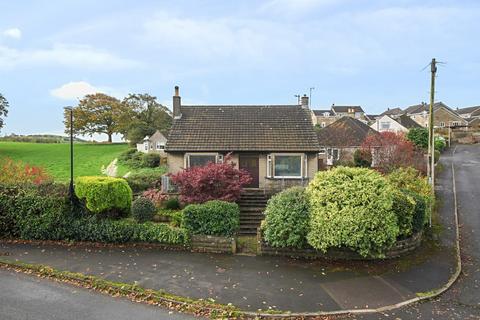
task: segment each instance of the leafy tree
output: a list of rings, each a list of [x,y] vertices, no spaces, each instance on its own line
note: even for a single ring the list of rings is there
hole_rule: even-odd
[[[429,136],[427,128],[413,128],[408,131],[406,138],[410,141],[416,146],[423,149],[427,149],[428,145],[428,136]]]
[[[234,163],[230,161],[230,157],[226,157],[224,163],[209,163],[203,166],[197,166],[189,168],[171,176],[173,183],[179,188],[180,200],[186,203],[203,203],[212,200],[220,200],[233,202],[239,199],[243,186],[251,182],[251,176],[247,171],[237,169]]]
[[[73,118],[74,116],[73,126],[74,132],[78,134],[87,134],[92,135],[96,133],[99,134],[107,134],[108,138],[108,142],[112,142],[112,135],[116,133],[122,133],[122,128],[124,128],[127,120],[128,108],[117,99],[102,93],[97,93],[95,94],[86,95],[73,110]],[[70,124],[70,116],[67,110],[64,113],[66,132],[69,132]]]
[[[122,102],[130,112],[125,114],[127,118],[124,122],[126,126],[122,128],[123,133],[132,144],[135,144],[142,140],[147,135],[152,135],[157,130],[164,131],[169,129],[172,122],[172,118],[168,109],[157,101],[157,98],[148,94],[130,94]]]
[[[418,152],[411,141],[407,140],[403,134],[391,132],[381,132],[380,134],[368,136],[362,145],[363,152],[373,152],[372,159],[373,167],[383,173],[388,173],[400,167],[414,167],[422,171],[425,163],[423,160],[423,152]]]
[[[4,123],[3,117],[6,117],[8,113],[8,110],[9,104],[5,97],[0,93],[0,129],[3,127]]]

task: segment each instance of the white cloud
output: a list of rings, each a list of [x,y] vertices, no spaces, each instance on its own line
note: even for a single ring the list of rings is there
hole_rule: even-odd
[[[22,35],[22,33],[20,29],[16,28],[10,28],[5,30],[1,33],[5,36],[8,37],[15,39],[20,39]]]
[[[291,17],[302,15],[312,11],[312,10],[329,6],[333,5],[337,5],[344,1],[338,0],[270,0],[264,4],[259,8],[259,12],[263,13],[267,13]]]
[[[86,94],[93,94],[99,92],[103,92],[103,90],[95,87],[89,83],[84,81],[80,81],[76,82],[70,82],[50,91],[51,95],[58,98],[68,100],[79,99],[83,98]]]
[[[48,49],[30,49],[20,50],[0,45],[0,68],[11,68],[19,66],[58,66],[58,65],[67,67],[108,70],[115,69],[123,69],[141,66],[139,62],[132,60],[119,57],[106,51],[86,45],[56,44]]]

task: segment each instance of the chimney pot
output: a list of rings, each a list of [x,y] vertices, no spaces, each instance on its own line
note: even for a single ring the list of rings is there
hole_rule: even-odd
[[[178,119],[181,118],[182,115],[181,110],[181,98],[179,95],[179,86],[175,86],[175,93],[173,97],[173,115],[174,119]]]
[[[309,106],[309,98],[305,93],[301,98],[301,104],[302,108],[308,108]]]

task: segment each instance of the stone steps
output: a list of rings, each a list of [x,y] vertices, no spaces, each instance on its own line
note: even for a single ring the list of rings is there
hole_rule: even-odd
[[[245,190],[242,195],[239,201],[237,202],[240,208],[240,226],[238,234],[241,236],[255,236],[257,233],[257,228],[260,226],[261,222],[264,218],[264,211],[267,204],[268,198],[262,190]]]

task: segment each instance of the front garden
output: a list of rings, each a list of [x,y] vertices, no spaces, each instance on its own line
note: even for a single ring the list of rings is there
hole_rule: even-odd
[[[27,173],[13,174],[0,187],[0,237],[33,240],[52,240],[87,241],[109,243],[154,243],[166,246],[191,248],[192,238],[203,236],[233,238],[239,229],[240,213],[239,207],[235,202],[239,199],[243,186],[251,180],[247,173],[237,169],[227,157],[226,162],[187,169],[171,177],[179,190],[178,194],[165,194],[153,185],[134,196],[129,179],[102,176],[80,177],[75,180],[75,201],[71,203],[66,185],[53,183],[44,173],[30,168]],[[285,250],[307,250],[324,253],[337,249],[348,250],[364,258],[383,258],[389,250],[402,241],[419,238],[431,215],[430,211],[434,200],[432,189],[418,171],[412,168],[398,168],[387,174],[366,168],[337,167],[331,170],[319,172],[306,188],[293,187],[275,195],[269,200],[260,232],[259,242],[273,248]]]

